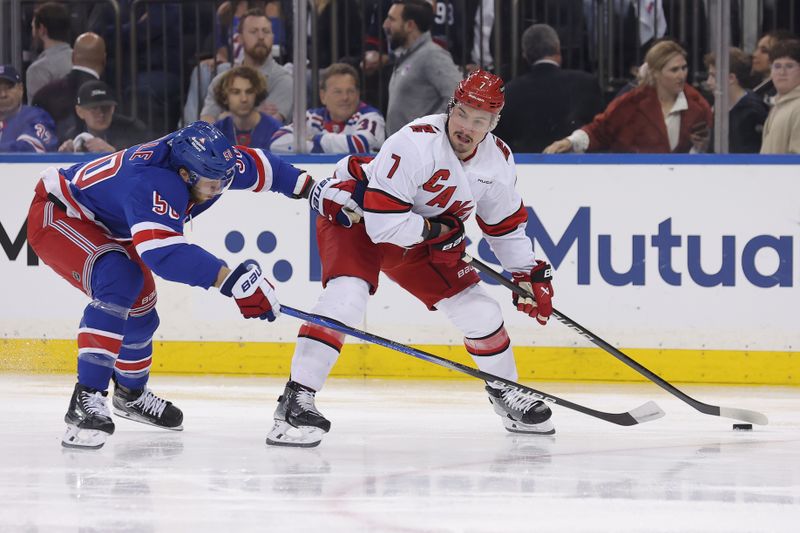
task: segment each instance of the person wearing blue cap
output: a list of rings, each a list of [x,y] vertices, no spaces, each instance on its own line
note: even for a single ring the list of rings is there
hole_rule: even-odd
[[[55,151],[57,144],[54,122],[48,113],[42,109],[22,104],[24,88],[18,71],[12,65],[0,65],[0,152],[34,152],[41,153],[49,151]]]

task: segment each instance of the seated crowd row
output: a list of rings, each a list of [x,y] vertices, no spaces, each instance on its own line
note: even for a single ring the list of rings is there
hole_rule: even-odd
[[[415,118],[443,110],[462,75],[449,53],[431,39],[432,10],[425,0],[406,0],[391,6],[382,25],[394,55],[386,120],[378,109],[361,100],[361,72],[348,63],[334,63],[320,73],[319,96],[322,107],[307,110],[304,139],[298,139],[292,124],[293,77],[272,58],[273,35],[270,18],[260,9],[246,11],[238,20],[238,38],[242,51],[240,61],[219,65],[216,76],[193,74],[183,118],[188,123],[198,117],[217,126],[232,143],[269,149],[277,153],[293,153],[301,142],[309,153],[365,153],[377,151],[384,139]],[[715,150],[710,141],[714,114],[706,96],[687,83],[687,52],[671,39],[658,42],[649,49],[636,82],[628,85],[605,108],[597,79],[589,73],[562,69],[559,36],[549,25],[535,24],[523,32],[521,48],[531,70],[507,83],[504,115],[495,131],[516,153],[533,152],[701,153]],[[29,67],[28,80],[37,79],[35,94],[28,86],[28,105],[22,105],[25,89],[19,72],[10,65],[0,66],[0,152],[30,152],[65,151],[111,152],[148,140],[152,134],[141,121],[117,113],[117,102],[111,89],[100,79],[105,68],[106,52],[103,37],[91,32],[80,35],[69,49],[69,68],[64,72],[63,44],[54,38],[44,10],[32,28],[50,51]],[[765,34],[752,57],[733,47],[730,52],[730,74],[726,83],[729,96],[729,145],[732,153],[800,153],[800,40],[781,31]],[[704,60],[709,73],[706,93],[719,91],[722,81],[716,79],[716,59],[711,53]],[[50,70],[52,80],[42,83],[42,73]],[[755,87],[751,81],[754,73],[762,75]]]

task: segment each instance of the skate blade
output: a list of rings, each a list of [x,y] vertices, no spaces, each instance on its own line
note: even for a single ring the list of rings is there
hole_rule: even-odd
[[[520,434],[543,435],[554,435],[556,432],[551,420],[547,420],[538,424],[526,424],[503,417],[503,424],[507,431]]]
[[[183,431],[183,427],[182,424],[178,426],[172,427],[165,426],[154,423],[147,419],[136,414],[133,414],[115,407],[113,410],[114,414],[128,420],[144,424],[163,429],[174,431]]]
[[[99,449],[103,447],[109,434],[100,430],[82,429],[72,425],[68,426],[62,439],[62,446],[66,448],[79,449]]]
[[[311,448],[319,445],[323,436],[326,432],[319,428],[311,426],[303,426],[297,427],[291,426],[288,422],[276,420],[274,425],[266,437],[266,444],[274,446],[301,447]]]

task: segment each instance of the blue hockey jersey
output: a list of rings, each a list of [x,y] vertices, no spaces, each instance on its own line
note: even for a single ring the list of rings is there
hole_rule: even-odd
[[[271,140],[274,133],[282,127],[281,123],[272,117],[260,111],[261,119],[252,131],[244,133],[237,133],[232,117],[229,116],[214,123],[214,126],[218,128],[228,140],[231,144],[258,148],[269,149]]]
[[[4,120],[0,120],[0,152],[35,152],[40,153],[54,151],[58,148],[54,122],[50,115],[41,108],[23,105],[16,114]]]
[[[188,186],[168,163],[169,149],[169,136],[64,169],[49,168],[43,174],[44,187],[65,205],[69,216],[92,222],[102,228],[110,238],[123,242],[133,242],[138,253],[146,265],[162,278],[190,285],[208,288],[213,285],[220,269],[225,263],[196,245],[189,244],[183,234],[185,222],[207,210],[220,196],[201,204],[193,204]],[[278,192],[290,197],[299,197],[311,179],[296,168],[265,151],[235,146],[236,173],[229,189]]]

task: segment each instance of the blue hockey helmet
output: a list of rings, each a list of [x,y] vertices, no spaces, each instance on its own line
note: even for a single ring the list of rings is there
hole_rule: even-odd
[[[228,188],[234,176],[236,167],[236,158],[233,147],[227,139],[216,127],[203,121],[197,121],[179,130],[171,139],[170,164],[177,170],[183,167],[189,172],[189,186],[195,186],[200,180],[207,181],[218,181],[216,189],[221,193]]]

